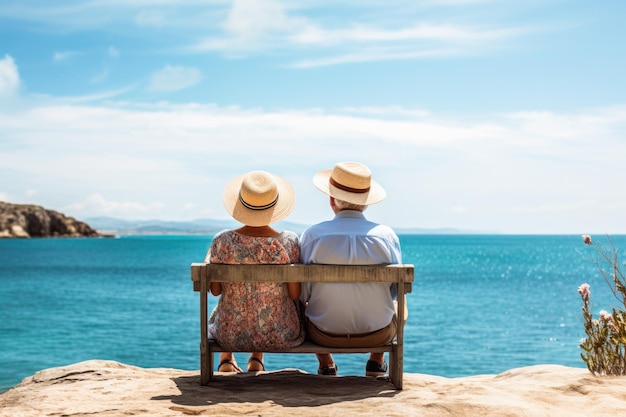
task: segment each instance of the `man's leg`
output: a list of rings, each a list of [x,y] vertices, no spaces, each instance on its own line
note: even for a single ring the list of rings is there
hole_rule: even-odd
[[[332,355],[329,352],[324,354],[316,354],[319,363],[318,374],[323,375],[333,375],[331,376],[337,375],[338,370],[337,366],[334,362]]]
[[[371,352],[370,355],[369,361],[375,362],[379,364],[382,364],[384,361],[384,352]]]
[[[366,365],[366,376],[384,376],[388,371],[388,365],[384,358],[384,352],[371,352],[370,357]],[[369,338],[372,346],[376,346],[377,344],[384,345],[390,343],[397,334],[397,316],[394,315],[390,324],[386,327],[377,332]]]
[[[323,375],[337,375],[338,371],[338,367],[334,362],[332,355],[329,353],[324,353],[322,354],[316,354],[319,363],[318,374]],[[313,342],[321,346],[325,345],[327,341],[327,336],[322,332],[312,323],[307,318],[306,322],[307,328],[307,338]]]
[[[379,376],[383,376],[387,373],[388,369],[388,365],[384,358],[384,352],[371,352],[370,357],[366,365],[366,376],[373,376],[377,377]]]

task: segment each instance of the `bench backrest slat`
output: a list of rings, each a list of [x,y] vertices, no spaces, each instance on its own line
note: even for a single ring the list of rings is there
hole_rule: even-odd
[[[304,264],[275,265],[217,264],[193,263],[191,267],[191,278],[194,284],[199,283],[202,276],[208,276],[210,281],[227,282],[241,282],[243,276],[247,282],[375,282],[412,283],[414,278],[414,265],[406,264],[382,265],[338,265]],[[194,285],[194,290],[199,291],[199,286]]]

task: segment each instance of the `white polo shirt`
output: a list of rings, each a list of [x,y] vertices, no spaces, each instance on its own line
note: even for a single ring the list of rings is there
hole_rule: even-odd
[[[342,210],[331,220],[314,225],[305,230],[300,239],[301,254],[300,259],[302,263],[354,265],[390,264],[401,263],[401,250],[398,236],[390,227],[368,221],[361,212],[352,210]],[[376,283],[302,283],[301,300],[308,303],[305,314],[319,329],[327,332],[341,334],[358,334],[372,332],[387,326],[391,321],[395,312],[394,302],[397,292],[396,284]]]

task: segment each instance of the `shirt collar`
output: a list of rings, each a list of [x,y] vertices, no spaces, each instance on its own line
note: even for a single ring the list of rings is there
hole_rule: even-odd
[[[352,218],[365,219],[363,212],[356,210],[342,210],[335,215],[335,218]]]

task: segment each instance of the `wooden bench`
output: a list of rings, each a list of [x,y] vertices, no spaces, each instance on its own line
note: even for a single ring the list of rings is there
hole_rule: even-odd
[[[397,389],[402,389],[403,367],[404,320],[399,319],[406,316],[405,294],[411,292],[414,275],[414,266],[409,264],[391,265],[331,265],[309,264],[271,265],[237,265],[194,263],[191,266],[191,278],[195,291],[200,291],[200,357],[201,385],[207,385],[213,377],[214,353],[224,351],[215,340],[209,338],[208,331],[209,304],[208,297],[211,282],[240,282],[244,279],[249,282],[347,282],[352,283],[367,282],[396,283],[398,288],[397,308],[398,324],[396,337],[389,345],[381,347],[347,348],[332,348],[320,346],[308,341],[297,347],[275,351],[265,351],[269,353],[352,353],[389,352],[389,378]]]

